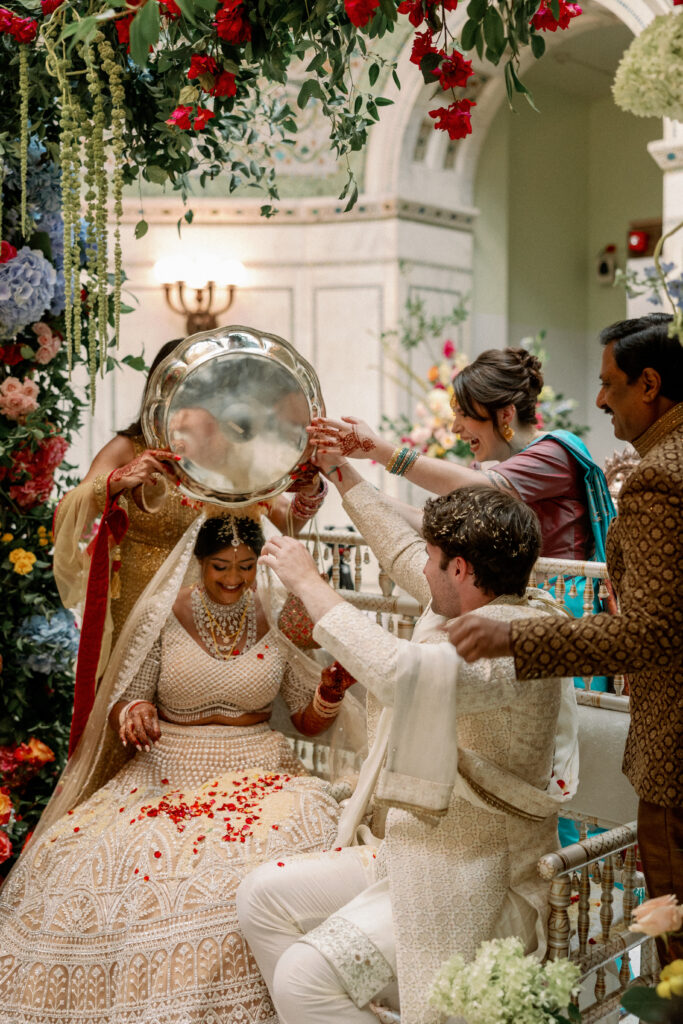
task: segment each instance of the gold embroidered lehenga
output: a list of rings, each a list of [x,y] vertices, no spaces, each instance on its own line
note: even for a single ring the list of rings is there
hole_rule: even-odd
[[[33,838],[4,885],[0,897],[0,1023],[5,1024],[196,1024],[277,1024],[266,989],[237,925],[234,896],[238,883],[257,863],[330,847],[337,829],[338,807],[330,785],[307,775],[283,735],[264,723],[246,727],[182,725],[195,708],[228,704],[247,709],[262,708],[279,689],[291,711],[309,702],[318,680],[305,657],[288,644],[274,624],[283,599],[267,569],[259,569],[259,596],[272,628],[254,647],[228,663],[216,661],[191,638],[170,612],[175,594],[188,577],[192,549],[203,515],[190,528],[136,605],[111,656],[83,737]],[[148,690],[154,686],[156,702],[172,708],[181,725],[161,721],[161,738],[148,752],[138,751],[122,768],[121,744],[106,723],[108,710],[117,701]]]

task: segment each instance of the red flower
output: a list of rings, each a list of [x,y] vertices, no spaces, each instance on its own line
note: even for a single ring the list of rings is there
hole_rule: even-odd
[[[430,111],[428,115],[436,120],[435,129],[447,131],[449,136],[453,140],[464,138],[472,132],[470,110],[476,103],[468,99],[462,99],[447,106]]]
[[[11,28],[14,16],[10,11],[4,8],[0,8],[0,32],[9,32]]]
[[[431,53],[439,52],[433,44],[433,34],[429,29],[421,33],[416,33],[414,38],[410,61],[419,67],[424,56]]]
[[[0,829],[0,863],[1,863],[9,859],[12,854],[12,845],[10,839],[4,831]]]
[[[408,14],[410,22],[416,27],[420,25],[425,17],[423,0],[403,0],[398,9],[398,14]]]
[[[380,0],[344,0],[344,4],[347,16],[352,23],[357,27],[364,27],[372,18],[379,5]]]
[[[447,339],[444,343],[443,348],[443,355],[446,359],[450,359],[456,351],[456,347],[451,339]]]
[[[206,126],[207,122],[215,116],[213,111],[206,108],[198,107],[193,124],[194,130],[201,130]]]
[[[21,18],[15,17],[9,30],[10,34],[15,38],[17,42],[25,44],[33,41],[37,35],[38,29],[38,21],[28,18]]]
[[[43,15],[47,16],[55,11],[62,4],[63,0],[41,0],[41,6]]]
[[[567,28],[572,18],[581,15],[582,9],[578,4],[565,2],[567,0],[559,0],[559,20],[556,20],[548,4],[547,0],[541,0],[541,3],[531,22],[534,28],[540,31],[548,31],[555,32],[559,27],[562,31]]]
[[[205,74],[216,75],[218,71],[218,67],[216,61],[212,57],[207,54],[193,54],[187,76],[191,80]]]
[[[216,15],[216,19],[213,23],[219,37],[225,41],[235,45],[239,45],[251,39],[251,26],[245,14],[242,0],[223,0],[221,8]]]
[[[171,20],[177,20],[181,15],[181,11],[175,0],[158,0],[159,6],[165,9],[164,14]]]
[[[21,345],[17,344],[10,344],[0,348],[0,363],[10,366],[16,365],[24,359],[21,353]]]
[[[17,249],[7,241],[2,241],[0,244],[0,263],[6,263],[13,259],[17,256]],[[0,17],[2,16],[2,12],[0,9]]]
[[[214,96],[221,97],[225,96],[230,97],[236,95],[236,79],[234,74],[226,71],[221,71],[216,77],[213,86],[209,89],[209,93]]]
[[[129,47],[130,41],[130,25],[133,19],[134,15],[128,15],[124,17],[116,19],[115,26],[119,44]]]
[[[474,73],[472,67],[472,62],[465,59],[459,51],[455,50],[442,61],[439,67],[432,72],[436,76],[438,76],[442,89],[446,89],[466,86],[468,78]]]
[[[190,129],[192,126],[190,116],[193,109],[192,106],[182,105],[176,107],[170,116],[165,122],[181,129]]]

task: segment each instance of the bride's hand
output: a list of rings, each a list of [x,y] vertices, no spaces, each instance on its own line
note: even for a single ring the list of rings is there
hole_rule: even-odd
[[[371,429],[365,422],[355,417],[344,417],[340,420],[324,417],[319,417],[312,420],[311,424],[307,429],[310,441],[317,446],[319,454],[331,454],[359,459],[374,459],[373,453],[381,439]]]
[[[156,449],[147,449],[128,463],[116,469],[109,477],[109,493],[113,496],[126,489],[132,490],[142,484],[150,484],[156,486],[158,479],[165,474],[175,481],[174,463],[180,461],[181,456],[168,451]]]
[[[145,701],[136,704],[128,711],[119,729],[119,734],[124,747],[129,743],[136,746],[139,751],[144,748],[147,752],[159,739],[161,734],[156,706]]]
[[[346,464],[346,460],[333,453],[329,453],[318,448],[312,457],[311,461],[327,478],[333,480],[338,479],[337,475],[334,471],[340,469]]]

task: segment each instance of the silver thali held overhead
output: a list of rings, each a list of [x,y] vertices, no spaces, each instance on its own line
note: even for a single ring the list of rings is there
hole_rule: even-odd
[[[182,457],[176,467],[183,491],[197,499],[237,507],[275,496],[290,486],[295,469],[309,457],[310,449],[306,427],[314,416],[324,415],[325,409],[317,376],[310,364],[287,342],[277,336],[241,326],[232,325],[189,336],[163,360],[150,377],[141,419],[144,438],[150,447],[167,448]]]

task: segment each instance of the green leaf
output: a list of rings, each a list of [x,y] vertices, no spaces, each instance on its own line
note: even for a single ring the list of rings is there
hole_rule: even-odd
[[[392,69],[392,78],[396,86],[399,90],[401,89],[401,85],[396,69]]]
[[[487,10],[483,22],[483,26],[484,36],[489,53],[487,55],[493,64],[497,64],[504,51],[506,43],[504,25],[501,17],[497,9],[491,6]]]
[[[121,362],[137,371],[143,372],[148,369],[143,356],[136,356],[128,355],[122,358]]]
[[[149,226],[147,222],[143,219],[137,222],[134,233],[136,239],[142,238],[148,231]]]
[[[378,106],[385,106],[392,105],[394,101],[389,98],[381,96],[377,96],[374,103]]]
[[[484,17],[488,7],[488,0],[470,0],[467,9],[468,18],[475,21],[481,21]]]
[[[309,101],[313,96],[323,100],[323,95],[321,87],[316,79],[308,79],[304,81],[297,98],[297,104],[299,108],[303,110]]]
[[[462,30],[460,42],[464,51],[469,51],[474,47],[479,23],[478,21],[470,19],[465,24]]]
[[[369,82],[370,86],[374,86],[378,78],[380,70],[380,64],[374,63],[370,66],[368,74]]]
[[[437,77],[433,73],[436,68],[441,64],[443,58],[440,54],[432,53],[428,53],[420,60],[420,70],[426,84],[433,85],[437,81]]]
[[[161,184],[165,184],[168,178],[168,172],[163,168],[157,165],[152,164],[145,167],[145,175],[150,182]]]
[[[568,1008],[568,1014],[570,1021],[574,1024],[581,1024],[582,1017],[579,1008],[573,1004],[570,1004]]]
[[[192,24],[196,24],[196,21],[193,0],[177,0],[179,8],[186,19]]]
[[[349,197],[346,205],[343,212],[349,212],[355,204],[358,198],[358,187],[355,181],[353,181],[351,189],[349,191]]]
[[[35,354],[33,349],[26,345],[22,345],[20,351],[21,354],[24,359],[33,359]]]
[[[659,997],[654,989],[642,986],[637,986],[627,990],[621,998],[621,1005],[628,1011],[649,1024],[664,1024],[669,1018],[668,1014],[671,1007],[671,1001]]]
[[[306,68],[306,72],[317,72],[322,70],[327,59],[325,52],[321,51],[315,55]]]
[[[194,210],[190,209],[186,211],[184,215],[184,219],[188,224],[192,223],[194,215],[193,211]]]
[[[552,13],[555,20],[559,22],[560,12],[559,0],[550,0],[550,8]]]
[[[538,112],[538,109],[535,104],[530,90],[524,85],[517,75],[513,65],[509,61],[510,73],[515,91],[524,95],[531,107]]]
[[[218,6],[217,0],[194,0],[194,3],[199,7],[207,11],[211,14],[215,13]]]
[[[542,57],[545,51],[546,47],[545,39],[540,34],[535,34],[531,36],[530,43],[533,56],[538,59]]]
[[[138,10],[130,25],[130,51],[132,59],[139,67],[143,68],[147,65],[149,54],[149,49],[158,43],[160,28],[159,4],[148,2]]]

